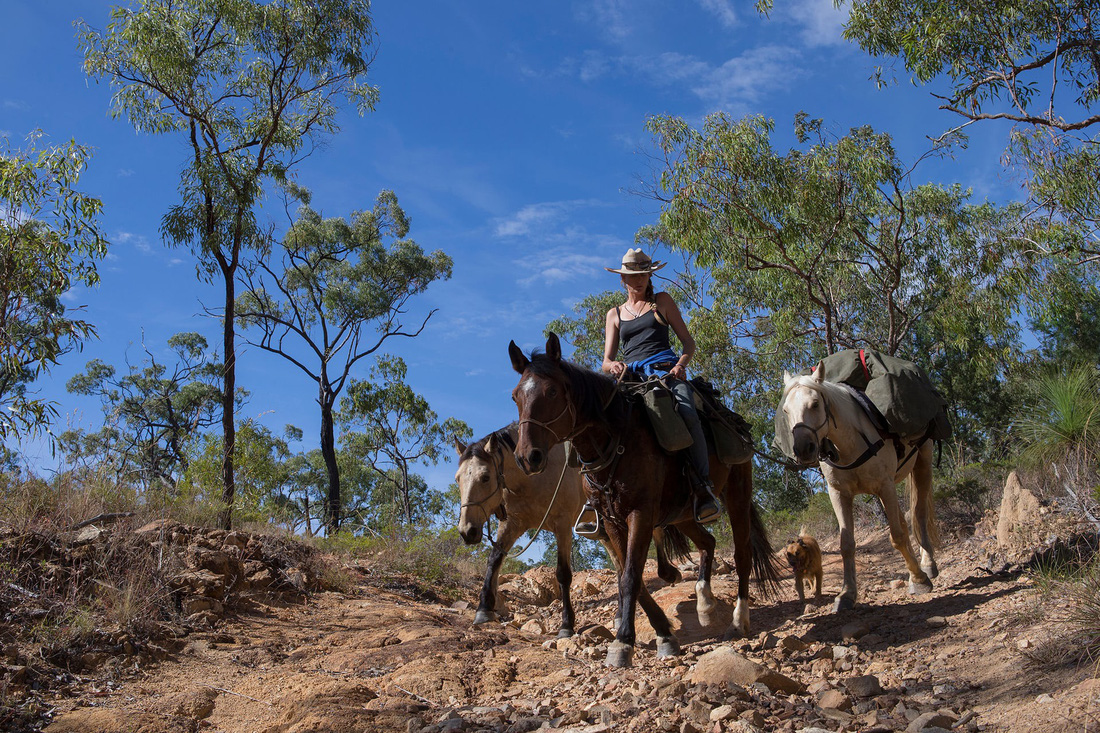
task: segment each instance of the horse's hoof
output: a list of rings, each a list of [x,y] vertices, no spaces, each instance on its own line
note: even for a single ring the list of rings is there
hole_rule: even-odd
[[[473,624],[475,626],[495,621],[498,619],[494,611],[477,610]]]
[[[571,638],[574,634],[574,630],[569,627],[562,627],[557,634],[557,638],[561,639],[566,638]]]
[[[933,588],[931,582],[924,584],[910,581],[908,588],[908,593],[911,595],[922,595],[931,592]]]
[[[835,600],[833,608],[833,612],[836,613],[853,609],[855,606],[855,601],[851,597],[845,596],[838,596]]]
[[[661,659],[678,656],[682,653],[681,649],[675,638],[671,637],[658,637],[657,642],[657,657]]]
[[[671,585],[679,584],[683,578],[682,574],[676,566],[672,566],[666,570],[659,569],[658,575],[660,579]]]
[[[616,668],[625,668],[631,666],[634,650],[634,646],[618,641],[614,641],[609,646],[607,655],[605,661],[605,666]]]
[[[922,564],[921,567],[922,572],[924,572],[929,579],[934,579],[938,577],[938,565],[934,562],[930,562],[932,563],[926,565]]]
[[[743,633],[736,625],[730,625],[722,635],[722,641],[729,641],[746,638],[747,634]]]

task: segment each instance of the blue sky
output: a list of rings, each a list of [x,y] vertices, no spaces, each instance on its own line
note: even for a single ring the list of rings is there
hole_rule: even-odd
[[[585,296],[618,285],[602,266],[616,264],[640,227],[657,219],[655,204],[628,191],[650,178],[651,139],[643,127],[650,114],[674,114],[699,124],[707,113],[760,114],[777,120],[777,148],[792,144],[792,119],[802,109],[839,134],[860,123],[891,133],[903,158],[912,162],[928,148],[927,138],[959,123],[898,69],[899,84],[879,90],[870,79],[877,62],[840,37],[844,15],[827,0],[778,0],[770,19],[756,15],[751,2],[722,0],[556,2],[408,0],[373,4],[378,43],[370,78],[381,89],[377,111],[362,118],[344,114],[341,132],[297,168],[298,181],[314,191],[313,207],[330,217],[370,207],[380,189],[393,189],[413,222],[410,236],[427,249],[442,249],[454,258],[454,278],[432,286],[416,303],[413,314],[439,309],[419,339],[394,341],[389,350],[409,363],[408,381],[442,415],[467,420],[478,437],[516,418],[509,394],[515,382],[505,349],[512,338],[526,350],[542,344],[543,326]],[[181,138],[137,135],[126,120],[109,118],[110,87],[84,77],[72,22],[79,16],[98,29],[106,26],[110,4],[64,0],[5,0],[0,9],[6,42],[0,45],[0,133],[15,149],[35,127],[48,134],[44,142],[64,143],[71,137],[96,149],[81,188],[104,201],[103,226],[112,244],[99,288],[70,291],[65,298],[99,328],[99,339],[67,357],[36,389],[59,404],[63,422],[54,429],[100,426],[99,404],[67,394],[63,384],[92,357],[115,365],[142,360],[141,341],[160,354],[169,335],[194,330],[220,344],[219,325],[201,312],[222,302],[220,291],[195,279],[194,260],[186,249],[167,249],[158,236],[159,219],[177,198],[176,186],[186,153]],[[240,416],[258,418],[278,431],[289,422],[306,431],[306,448],[315,446],[320,423],[313,383],[278,358],[243,345],[237,383],[252,393]],[[917,170],[916,181],[960,182],[975,191],[975,200],[1011,198],[1017,189],[998,163],[1007,130],[991,125],[974,132],[969,147],[951,160],[926,162]],[[30,465],[47,472],[58,465],[41,440],[23,446]],[[450,481],[453,466],[423,471],[439,489]]]

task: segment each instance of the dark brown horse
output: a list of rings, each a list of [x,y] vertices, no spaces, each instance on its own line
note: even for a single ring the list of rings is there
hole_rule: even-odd
[[[581,460],[586,492],[604,517],[611,551],[619,569],[619,624],[615,640],[610,646],[605,663],[609,666],[630,666],[634,649],[636,605],[640,603],[656,633],[659,658],[680,653],[668,619],[641,582],[648,547],[655,527],[674,525],[700,549],[697,605],[703,625],[716,605],[710,586],[715,540],[695,521],[690,492],[686,489],[681,457],[668,454],[660,447],[642,407],[618,389],[614,380],[562,360],[559,338],[551,332],[546,344],[546,353],[526,357],[513,341],[508,348],[513,367],[522,376],[512,395],[519,412],[519,429],[515,455],[522,469],[530,475],[546,470],[552,446],[570,439]],[[728,635],[748,635],[749,626],[748,590],[750,573],[754,573],[764,592],[778,581],[779,575],[765,531],[751,499],[751,462],[727,467],[712,455],[710,476],[727,506],[733,532],[738,580],[738,599]]]

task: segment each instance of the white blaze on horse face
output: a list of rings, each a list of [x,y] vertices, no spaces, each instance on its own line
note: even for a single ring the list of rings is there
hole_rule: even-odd
[[[467,531],[486,522],[490,514],[497,508],[492,502],[496,489],[494,472],[479,458],[475,456],[462,461],[455,475],[455,480],[460,490],[460,501],[463,506],[460,510],[459,525],[460,531]]]

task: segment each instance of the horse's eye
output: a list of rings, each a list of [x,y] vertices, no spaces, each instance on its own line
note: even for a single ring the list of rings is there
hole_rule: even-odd
[[[548,389],[546,394],[550,397],[556,397],[558,393],[557,387],[552,385]]]
[[[479,480],[483,483],[488,483],[489,479],[489,475],[482,475]]]

